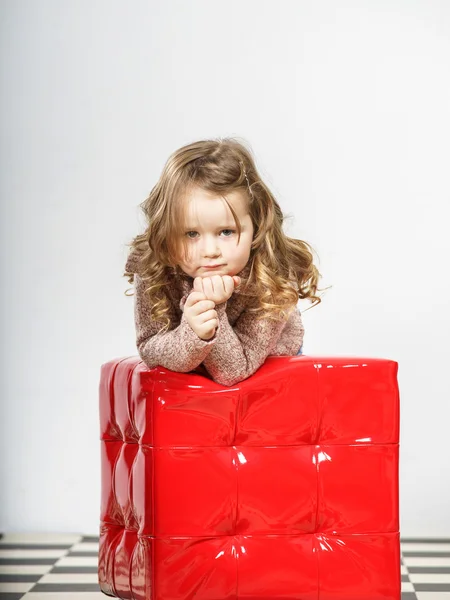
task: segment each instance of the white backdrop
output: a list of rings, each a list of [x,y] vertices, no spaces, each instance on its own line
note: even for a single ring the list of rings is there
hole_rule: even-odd
[[[46,531],[97,534],[100,504],[98,386],[101,364],[116,357],[136,354],[132,299],[123,296],[128,284],[122,276],[127,243],[144,225],[138,206],[153,187],[169,154],[182,145],[205,137],[236,136],[250,143],[262,174],[289,218],[286,233],[310,241],[317,253],[322,287],[332,285],[320,305],[304,313],[304,354],[381,357],[398,360],[401,401],[400,497],[402,536],[450,536],[449,405],[449,274],[450,4],[444,0],[239,1],[179,0],[120,2],[116,0],[5,0],[1,1],[2,166],[1,186],[2,350],[0,531]]]

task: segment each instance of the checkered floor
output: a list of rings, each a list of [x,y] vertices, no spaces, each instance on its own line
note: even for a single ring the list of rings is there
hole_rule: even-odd
[[[0,537],[0,600],[17,600],[21,599],[36,600],[104,600],[109,597],[100,592],[97,580],[97,565],[98,537],[58,534],[6,534]],[[450,539],[405,539],[401,541],[402,555],[402,600],[450,600]]]

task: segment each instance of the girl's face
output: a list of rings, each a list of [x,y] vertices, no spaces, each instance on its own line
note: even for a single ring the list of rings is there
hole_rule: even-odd
[[[185,199],[186,203],[186,218],[187,226],[184,234],[187,244],[187,254],[183,255],[183,260],[179,265],[185,273],[193,277],[203,277],[215,275],[236,275],[245,267],[249,259],[254,230],[250,215],[246,212],[246,199],[238,190],[226,195],[227,200],[231,204],[239,219],[242,229],[239,244],[238,234],[232,214],[227,204],[221,197],[197,187],[188,192]],[[211,264],[215,268],[208,268]]]

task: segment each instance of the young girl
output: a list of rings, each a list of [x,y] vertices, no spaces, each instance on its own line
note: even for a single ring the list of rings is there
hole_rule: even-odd
[[[232,138],[194,142],[179,149],[170,156],[157,183],[141,206],[146,218],[146,230],[132,240],[124,274],[135,287],[135,307],[136,343],[139,356],[149,368],[159,365],[178,372],[202,371],[219,384],[231,386],[251,376],[264,362],[268,355],[294,355],[302,353],[304,329],[297,305],[299,298],[322,301],[316,294],[319,275],[307,242],[287,237],[283,231],[283,213],[276,199],[260,177],[250,150]]]

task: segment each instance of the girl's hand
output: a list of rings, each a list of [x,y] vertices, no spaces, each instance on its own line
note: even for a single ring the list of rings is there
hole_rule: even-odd
[[[234,291],[241,283],[241,279],[239,276],[219,275],[208,277],[195,277],[193,285],[193,290],[204,294],[208,300],[213,301],[216,305],[226,301],[230,298]]]
[[[186,319],[193,330],[201,339],[208,340],[213,337],[219,324],[217,312],[213,301],[207,299],[203,293],[192,291],[187,298],[183,310]]]

